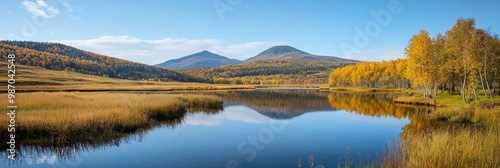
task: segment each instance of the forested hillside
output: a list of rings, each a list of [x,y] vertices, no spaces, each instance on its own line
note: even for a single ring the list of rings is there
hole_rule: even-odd
[[[201,81],[195,78],[181,74],[177,72],[161,68],[110,57],[78,49],[58,43],[42,42],[14,41],[0,41],[0,55],[5,61],[8,54],[16,54],[16,64],[36,66],[51,70],[67,70],[86,74],[116,78],[142,80],[180,81]]]
[[[187,75],[192,76],[218,84],[220,83],[225,84],[326,84],[329,74],[333,69],[347,65],[351,63],[328,62],[295,60],[263,60],[242,64],[232,65],[210,68],[204,68],[184,70],[178,71]]]
[[[334,70],[330,75],[329,82],[332,86],[356,86],[379,87],[411,87],[416,89],[422,93],[424,97],[435,97],[439,90],[451,92],[458,92],[462,95],[463,100],[467,102],[469,98],[477,99],[479,92],[486,97],[493,97],[494,93],[500,91],[500,41],[498,36],[484,29],[476,28],[474,19],[459,19],[454,26],[443,35],[438,33],[435,37],[431,37],[427,31],[423,30],[418,34],[412,37],[406,49],[406,59],[397,60],[388,62],[372,63],[361,63]]]

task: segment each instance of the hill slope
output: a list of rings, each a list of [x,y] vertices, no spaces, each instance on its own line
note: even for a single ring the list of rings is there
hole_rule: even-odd
[[[163,63],[156,65],[158,66],[171,69],[189,69],[194,68],[215,67],[231,64],[238,64],[243,62],[235,59],[230,59],[226,57],[216,54],[210,52],[205,50],[206,51],[204,51],[187,56],[177,59],[170,60]]]
[[[164,91],[187,90],[204,90],[237,89],[246,89],[253,88],[253,86],[219,85],[215,85],[203,83],[177,82],[143,81],[145,80],[131,80],[105,77],[85,74],[67,70],[62,71],[54,70],[48,70],[40,67],[15,64],[16,66],[15,86],[16,92],[37,91]],[[6,75],[0,75],[0,84],[7,86],[8,76]],[[7,74],[7,68],[0,68],[0,74]],[[0,61],[0,67],[7,67],[7,63],[3,61]],[[5,93],[8,89],[2,89],[0,92]]]
[[[87,74],[101,76],[106,76],[114,78],[131,79],[149,79],[167,81],[200,81],[195,78],[181,74],[177,72],[157,67],[133,62],[97,54],[61,44],[57,43],[20,41],[0,41],[0,57],[5,61],[8,54],[17,54],[16,64],[36,66],[51,70],[67,70]]]
[[[270,60],[264,60],[242,64],[228,65],[219,67],[178,70],[180,72],[186,75],[195,77],[202,80],[209,81],[213,83],[232,84],[267,84],[266,82],[262,83],[263,79],[268,80],[281,81],[280,84],[294,84],[307,82],[311,80],[315,83],[319,84],[322,83],[326,85],[329,73],[334,69],[345,66],[352,63],[340,62],[316,61],[294,60],[286,60],[272,59]],[[274,84],[279,84],[275,82]]]
[[[277,59],[285,59],[298,60],[319,61],[340,62],[357,62],[359,61],[346,59],[330,56],[321,56],[315,55],[302,51],[290,46],[274,46],[262,52],[257,55],[246,60],[244,61],[247,62],[253,62],[262,60]]]

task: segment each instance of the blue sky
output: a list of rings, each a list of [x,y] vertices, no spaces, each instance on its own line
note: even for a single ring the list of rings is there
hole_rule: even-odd
[[[500,33],[500,23],[496,17],[500,16],[500,1],[468,1],[462,0],[450,1],[402,0],[353,1],[347,0],[312,1],[304,0],[275,0],[271,1],[257,0],[178,0],[156,1],[108,0],[104,1],[88,0],[2,0],[0,7],[0,18],[4,23],[0,28],[0,39],[40,41],[54,41],[102,54],[148,64],[156,64],[171,59],[180,57],[204,50],[208,50],[228,57],[242,60],[253,56],[274,45],[290,45],[312,54],[334,56],[369,61],[376,61],[394,59],[404,57],[404,48],[411,37],[422,29],[426,29],[433,35],[446,32],[460,18],[476,18],[476,27],[487,29],[495,33]]]

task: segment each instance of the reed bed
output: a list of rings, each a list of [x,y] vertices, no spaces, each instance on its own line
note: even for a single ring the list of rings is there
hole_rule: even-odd
[[[181,122],[187,111],[203,110],[212,111],[217,111],[222,109],[222,100],[216,97],[187,95],[149,94],[119,93],[95,92],[87,92],[83,93],[77,92],[38,92],[34,93],[20,93],[16,94],[16,103],[18,107],[16,111],[16,137],[22,140],[29,139],[33,140],[40,139],[44,139],[45,143],[64,143],[78,139],[90,140],[104,136],[118,136],[122,134],[134,132],[143,129],[150,128],[163,121],[173,120],[175,124]],[[8,124],[9,120],[8,115],[0,115],[0,123]],[[3,137],[8,137],[7,129],[0,129],[0,135]],[[0,101],[7,102],[6,96],[1,96]]]
[[[459,106],[442,108],[438,108],[430,119],[442,123],[448,123],[449,127],[432,127],[426,128],[419,132],[414,134],[408,134],[403,140],[403,142],[397,145],[391,145],[384,154],[381,161],[377,167],[420,167],[424,168],[429,167],[441,167],[445,168],[450,167],[500,167],[500,102],[495,100],[487,100],[466,106]]]

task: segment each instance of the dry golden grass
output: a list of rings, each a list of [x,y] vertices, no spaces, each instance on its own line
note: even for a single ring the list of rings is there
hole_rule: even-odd
[[[152,127],[160,121],[171,119],[182,119],[188,109],[203,109],[220,110],[222,107],[222,100],[214,97],[178,95],[156,94],[138,94],[130,93],[82,92],[37,92],[35,93],[20,93],[16,94],[16,104],[18,105],[16,119],[16,133],[23,139],[38,139],[43,138],[51,143],[62,143],[76,139],[91,139],[95,136],[118,135]],[[0,115],[0,123],[9,123],[8,115]],[[1,129],[0,134],[7,138],[6,129]],[[1,96],[0,101],[7,102],[7,96]],[[5,106],[1,110],[6,111]]]
[[[418,96],[406,96],[400,95],[402,96],[395,97],[392,102],[404,104],[419,105],[432,106],[436,106],[438,105],[435,99],[428,99]]]
[[[490,127],[498,127],[500,122],[500,98],[487,99],[475,102],[471,104],[459,103],[454,103],[455,100],[452,98],[445,99],[441,98],[441,100],[438,99],[442,105],[435,110],[430,116],[431,119],[435,119],[446,120],[451,122],[466,123],[471,123],[475,126]],[[459,97],[458,95],[455,97]]]
[[[412,135],[408,134],[404,140],[399,146],[393,147],[389,153],[384,154],[380,167],[441,167],[445,168],[450,167],[500,167],[500,102],[498,98],[480,101],[472,104],[458,103],[453,103],[460,100],[460,96],[447,96],[439,101],[446,106],[437,108],[431,115],[431,120],[437,119],[446,121],[437,121],[443,123],[447,123],[456,126],[436,128],[431,127]]]
[[[37,67],[20,65],[16,64],[16,81],[15,85],[17,91],[163,91],[186,90],[212,90],[235,89],[254,89],[256,85],[220,85],[200,83],[176,82],[143,81],[137,80],[129,80],[104,77],[89,75],[68,71],[60,71],[48,70]],[[7,75],[2,75],[0,78],[0,84],[7,86]],[[6,74],[7,68],[0,68],[0,74]],[[6,62],[0,62],[0,67],[7,67]]]
[[[498,167],[500,164],[500,144],[498,140],[500,137],[500,131],[496,130],[487,130],[487,131],[469,128],[460,128],[455,130],[439,129],[435,129],[417,134],[407,138],[399,147],[395,147],[393,152],[385,155],[380,167],[408,167],[437,168],[460,167]]]

